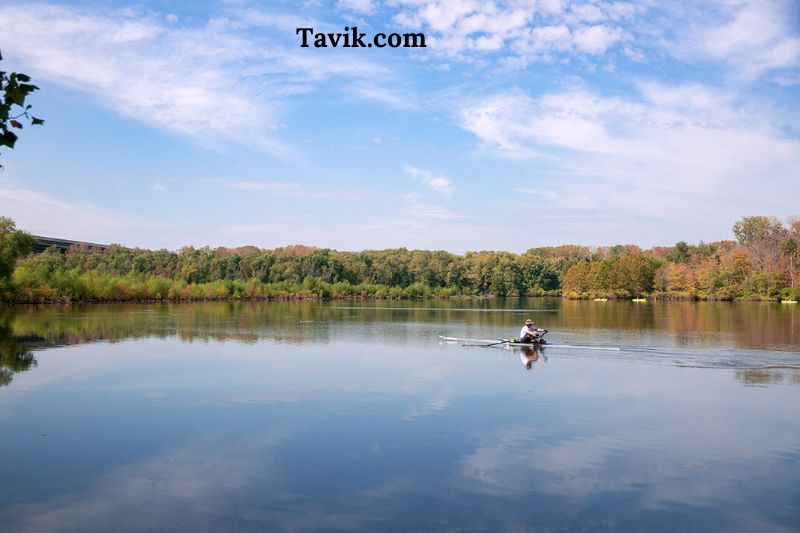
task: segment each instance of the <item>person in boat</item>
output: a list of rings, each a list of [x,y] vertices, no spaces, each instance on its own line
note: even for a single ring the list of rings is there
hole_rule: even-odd
[[[519,342],[528,343],[534,343],[538,341],[539,335],[538,329],[533,324],[532,320],[527,319],[525,323],[520,332],[519,338]]]

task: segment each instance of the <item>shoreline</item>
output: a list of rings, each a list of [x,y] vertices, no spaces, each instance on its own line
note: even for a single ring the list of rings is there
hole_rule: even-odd
[[[739,298],[661,295],[649,295],[640,298],[596,295],[589,295],[577,297],[552,294],[540,294],[536,295],[440,295],[388,297],[368,296],[324,296],[292,295],[269,297],[238,297],[234,296],[220,297],[174,298],[131,298],[109,299],[79,299],[63,298],[36,301],[26,300],[0,300],[0,305],[9,307],[20,306],[61,306],[84,305],[125,304],[185,304],[209,302],[295,302],[356,301],[413,301],[438,300],[465,301],[503,299],[553,298],[571,301],[592,301],[596,303],[619,302],[645,303],[652,302],[681,302],[780,303],[793,304],[797,301],[758,295]]]

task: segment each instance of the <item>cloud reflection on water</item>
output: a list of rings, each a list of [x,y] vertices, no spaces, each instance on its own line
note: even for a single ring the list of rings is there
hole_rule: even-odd
[[[37,350],[38,369],[17,375],[12,386],[0,389],[3,428],[9,431],[0,448],[9,458],[28,452],[36,464],[10,464],[4,474],[10,503],[0,506],[0,520],[19,531],[191,530],[448,529],[502,530],[600,528],[652,530],[719,529],[779,530],[798,517],[800,443],[797,438],[796,384],[786,371],[767,371],[704,369],[644,364],[638,359],[583,357],[552,352],[548,362],[527,373],[515,351],[441,346],[429,338],[442,324],[418,322],[407,328],[368,316],[353,330],[330,318],[325,342],[278,343],[265,336],[255,343],[211,336],[190,344],[172,333],[150,335],[164,318],[115,333],[113,319],[97,311],[68,310],[48,324],[54,334],[70,330],[77,342],[66,348]],[[238,327],[229,307],[213,330],[260,331],[274,316],[247,315]],[[500,327],[503,323],[455,322],[463,330]],[[632,331],[631,335],[663,340],[658,333]],[[175,320],[186,320],[196,308],[187,306]],[[141,306],[135,321],[152,311],[152,306]],[[23,312],[23,325],[35,322]]]

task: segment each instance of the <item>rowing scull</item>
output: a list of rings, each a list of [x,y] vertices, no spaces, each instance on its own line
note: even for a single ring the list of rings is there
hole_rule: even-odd
[[[444,336],[439,335],[439,339],[449,343],[460,343],[470,345],[500,345],[516,347],[546,347],[550,348],[575,349],[610,351],[620,351],[620,347],[592,346],[570,345],[564,345],[545,343],[525,343],[517,342],[516,339],[492,339],[470,338],[463,338]]]

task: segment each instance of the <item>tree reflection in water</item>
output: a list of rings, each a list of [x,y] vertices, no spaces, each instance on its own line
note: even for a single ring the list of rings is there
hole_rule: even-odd
[[[783,369],[740,369],[736,371],[736,379],[746,386],[763,387],[783,382],[785,373]],[[795,371],[791,378],[795,383],[800,377],[800,373],[797,373],[796,369],[791,369]]]
[[[734,378],[745,386],[800,385],[800,310],[767,302],[652,302],[645,304],[562,300],[558,298],[456,300],[317,302],[275,302],[253,301],[183,303],[0,307],[0,385],[8,385],[15,374],[37,365],[31,351],[99,341],[113,343],[149,338],[168,339],[176,338],[185,343],[200,342],[273,343],[309,346],[339,342],[410,344],[436,342],[437,335],[450,333],[468,337],[487,337],[517,330],[521,318],[534,314],[566,344],[610,345],[624,348],[619,355],[630,360],[686,365],[716,365],[721,368],[738,368]],[[543,359],[543,353],[514,352],[528,370]],[[559,357],[570,355],[595,356],[594,352],[576,354],[560,351]]]
[[[0,318],[0,387],[9,385],[13,380],[14,374],[25,371],[37,365],[37,361],[33,354],[26,345],[14,337],[9,323],[10,319],[7,315]]]

